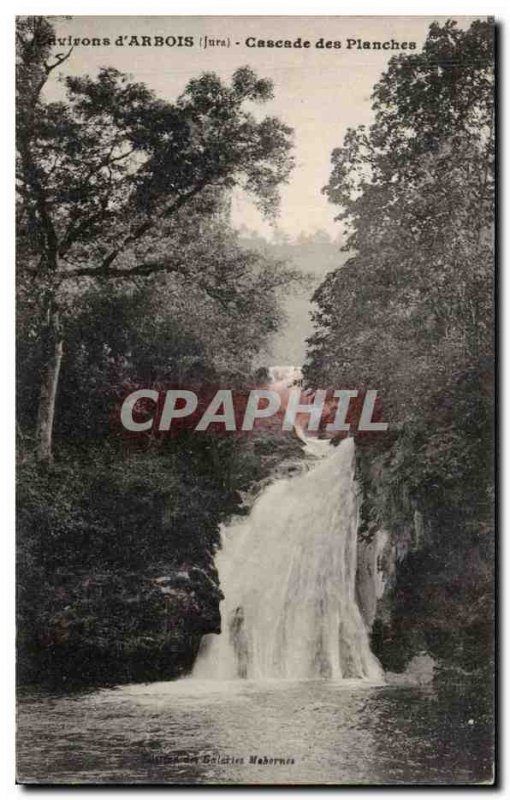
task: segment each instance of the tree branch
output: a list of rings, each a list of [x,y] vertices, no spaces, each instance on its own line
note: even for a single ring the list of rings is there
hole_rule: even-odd
[[[112,274],[111,265],[124,249],[129,245],[137,241],[157,223],[161,220],[172,216],[176,213],[194,197],[208,185],[209,178],[201,180],[193,189],[179,197],[171,203],[158,215],[154,218],[147,220],[136,228],[134,232],[125,237],[122,243],[108,254],[104,259],[99,270],[105,273]]]
[[[128,278],[136,276],[145,276],[160,272],[177,272],[182,266],[182,262],[175,262],[171,263],[167,262],[144,262],[129,269],[111,268],[105,273],[102,267],[79,267],[58,273],[61,280],[65,280],[78,277],[109,278]]]
[[[110,197],[110,193],[105,193],[101,201],[99,212],[90,216],[88,219],[83,219],[76,225],[77,220],[72,220],[63,236],[59,249],[59,255],[62,256],[67,252],[78,237],[103,218],[106,211],[107,204]],[[102,169],[109,169],[111,165],[126,158],[135,151],[132,147],[129,151],[118,156],[105,159],[97,165],[90,169],[84,180],[85,184],[96,174]],[[113,184],[113,178],[110,171],[110,180],[109,187],[110,191]],[[113,152],[114,146],[110,152]]]
[[[44,63],[44,68],[47,76],[57,67],[66,61],[70,56],[73,51],[74,47],[73,45],[68,52],[64,54],[56,54],[56,60],[54,64]]]

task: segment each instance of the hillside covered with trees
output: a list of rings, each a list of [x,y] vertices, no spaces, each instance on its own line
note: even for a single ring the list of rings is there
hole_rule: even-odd
[[[272,85],[245,67],[237,70],[228,84],[209,72],[192,79],[173,103],[155,96],[147,87],[108,67],[94,76],[64,77],[65,100],[48,102],[44,89],[73,53],[51,53],[52,25],[44,18],[19,18],[17,34],[18,148],[18,641],[20,682],[68,686],[176,676],[192,664],[202,633],[219,630],[219,590],[213,560],[221,522],[234,512],[242,513],[242,492],[266,474],[281,451],[300,450],[291,437],[221,437],[211,434],[127,440],[118,426],[118,405],[132,385],[254,385],[257,354],[281,324],[280,297],[294,283],[295,274],[281,263],[244,247],[229,223],[228,198],[233,187],[244,187],[266,216],[276,213],[279,186],[292,170],[292,132],[277,119],[253,114],[253,108],[272,97]]]
[[[362,535],[369,540],[377,529],[387,529],[400,556],[388,613],[377,619],[372,636],[374,650],[388,668],[401,669],[412,654],[426,650],[441,662],[469,671],[490,668],[493,655],[494,476],[493,469],[494,379],[494,214],[495,188],[493,23],[477,21],[464,31],[451,22],[432,25],[422,53],[395,55],[372,93],[374,124],[349,130],[342,144],[333,152],[331,177],[325,190],[346,233],[346,262],[328,275],[314,295],[317,306],[305,373],[309,386],[349,386],[378,388],[384,404],[384,417],[390,424],[388,435],[358,448],[359,477],[364,494]]]

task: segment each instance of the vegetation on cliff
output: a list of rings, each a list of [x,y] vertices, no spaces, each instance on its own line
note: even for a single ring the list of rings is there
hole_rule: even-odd
[[[316,292],[315,332],[309,340],[309,360],[304,373],[310,386],[350,386],[378,388],[384,403],[384,418],[390,421],[389,435],[377,442],[360,442],[359,471],[365,494],[363,535],[370,536],[380,526],[391,532],[400,560],[392,596],[392,618],[375,622],[373,647],[388,668],[402,668],[412,654],[423,649],[468,671],[491,661],[493,636],[494,491],[493,466],[493,227],[495,194],[493,23],[476,21],[465,31],[450,22],[432,25],[422,52],[395,56],[373,91],[374,124],[347,131],[343,145],[333,152],[331,178],[324,191],[340,211],[338,217],[346,233],[347,262],[329,274]],[[419,519],[419,542],[410,534]]]

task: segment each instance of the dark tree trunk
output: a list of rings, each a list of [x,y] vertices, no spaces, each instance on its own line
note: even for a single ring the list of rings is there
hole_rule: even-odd
[[[42,462],[51,463],[53,458],[53,427],[60,369],[63,353],[63,337],[59,319],[58,309],[54,308],[50,311],[45,351],[45,360],[41,372],[41,385],[38,412],[36,435],[37,449],[37,458]]]

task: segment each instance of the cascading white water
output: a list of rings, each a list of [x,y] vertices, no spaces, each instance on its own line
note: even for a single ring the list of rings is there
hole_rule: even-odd
[[[366,628],[355,599],[356,558],[358,510],[354,472],[354,440],[349,438],[334,448],[327,441],[309,440],[306,446],[310,460],[317,459],[310,469],[294,477],[280,478],[264,490],[254,503],[248,517],[235,521],[222,530],[222,547],[216,559],[224,600],[221,604],[222,634],[205,636],[191,678],[229,680],[238,678],[259,679],[311,679],[318,678],[379,680],[383,675],[378,662],[371,652]]]

